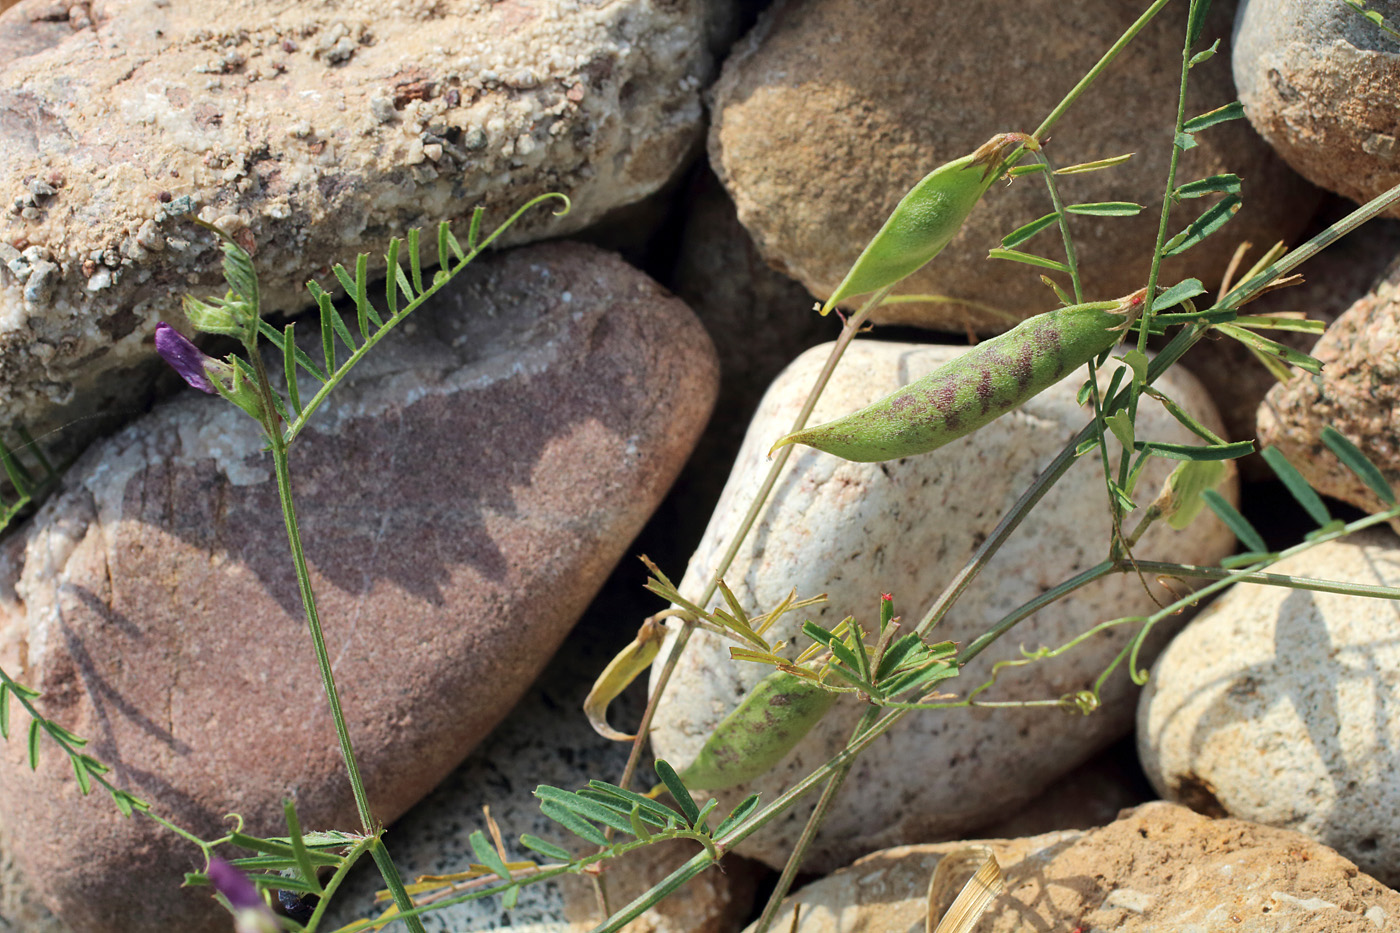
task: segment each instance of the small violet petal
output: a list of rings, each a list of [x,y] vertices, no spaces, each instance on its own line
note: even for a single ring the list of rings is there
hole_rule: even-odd
[[[251,879],[244,873],[222,859],[215,857],[210,860],[206,873],[215,889],[224,896],[235,911],[265,909],[265,904]]]
[[[168,324],[162,322],[157,325],[154,338],[156,348],[159,354],[190,386],[210,394],[215,394],[215,388],[205,373],[204,362],[208,357],[199,350],[196,346]]]

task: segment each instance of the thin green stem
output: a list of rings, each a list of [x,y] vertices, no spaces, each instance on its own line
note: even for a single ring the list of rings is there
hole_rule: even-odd
[[[856,760],[852,758],[832,772],[801,834],[794,847],[754,929],[754,933],[767,933],[771,926],[805,859],[806,854],[831,808]],[[865,711],[852,733],[852,741],[871,726],[878,715],[878,708],[872,707]]]
[[[1303,542],[1267,557],[1229,576],[1222,577],[1161,609],[1149,617],[1133,643],[1133,649],[1130,659],[1130,675],[1139,684],[1146,683],[1146,676],[1137,667],[1138,651],[1155,625],[1164,619],[1238,582],[1247,582],[1247,578],[1281,561],[1305,552],[1318,545],[1342,538],[1373,526],[1391,521],[1400,515],[1400,504],[1382,512],[1367,516],[1329,531],[1316,533]]]
[[[1151,561],[1136,561],[1134,565],[1138,571],[1148,574],[1213,579],[1230,579],[1237,583],[1248,583],[1298,589],[1317,592],[1387,599],[1400,599],[1400,588],[1375,585],[1326,580],[1292,575],[1234,570],[1225,568]],[[1126,569],[1126,562],[1119,566]]]
[[[1055,181],[1053,167],[1043,152],[1037,152],[1036,156],[1046,169],[1042,173],[1057,216],[1076,304],[1084,302],[1083,292],[1075,245],[1069,227],[1069,217]],[[1111,467],[1108,449],[1101,427],[1104,423],[1103,401],[1098,382],[1099,367],[1095,359],[1088,362],[1090,395],[1095,416],[1095,431],[1098,435],[1098,451],[1102,466],[1107,498],[1111,511],[1117,507],[1118,498],[1110,484]],[[1110,513],[1115,516],[1115,541],[1119,527],[1116,510]]]
[[[71,761],[85,755],[67,736],[71,734],[43,716],[32,701],[34,694],[0,668],[0,683],[7,685],[5,703],[11,695],[31,719],[39,724],[52,741],[57,744]],[[149,802],[119,788],[101,772],[87,768],[86,773],[91,781],[101,787],[115,799],[119,795],[130,804],[132,811],[141,813],[158,824],[197,846],[207,854],[212,844],[151,810]]]
[[[1400,185],[1396,185],[1317,234],[1301,247],[1291,251],[1264,270],[1234,288],[1217,304],[1216,308],[1239,308],[1262,292],[1270,283],[1303,263],[1361,225],[1377,216],[1394,204],[1400,201]]]
[[[1077,447],[1094,434],[1095,422],[1090,422],[1068,443],[1022,494],[1003,517],[996,527],[948,584],[913,631],[923,637],[944,617],[955,602],[986,566],[991,557],[1012,534],[1030,511],[1077,459]]]
[[[1058,225],[1062,238],[1076,305],[1084,302],[1081,276],[1079,271],[1077,252],[1068,224],[1069,216],[1058,190],[1052,165],[1041,150],[1034,153],[1036,159],[1044,165],[1045,169],[1042,173],[1054,209],[1057,215]]]
[[[798,782],[760,811],[716,841],[722,850],[728,850],[764,827],[841,768],[852,764],[861,752],[908,714],[910,710],[895,710],[882,717],[866,732],[855,739],[826,763]],[[700,852],[670,874],[653,888],[640,895],[596,929],[593,933],[616,933],[663,897],[659,892],[663,889],[668,893],[681,887],[713,864],[714,858],[706,852]]]
[[[1042,122],[1032,135],[1037,141],[1043,141],[1046,135],[1069,108],[1118,55],[1158,13],[1171,0],[1156,0],[1153,4],[1134,22],[1100,59],[1080,80]]]
[[[332,902],[334,895],[353,866],[368,848],[374,837],[363,837],[342,858],[331,878],[325,883],[322,896],[305,928],[307,933],[314,933]]]
[[[568,212],[570,198],[560,193],[547,193],[535,197],[519,208],[483,241],[467,252],[456,264],[449,269],[446,257],[440,257],[442,268],[446,273],[445,277],[435,280],[381,326],[364,336],[364,342],[332,373],[326,373],[327,380],[314,394],[283,432],[276,431],[289,445],[309,423],[310,418],[350,370],[401,321],[435,295],[462,270],[483,252],[524,214],[542,202],[552,199],[562,199],[565,205],[556,215]]]
[[[381,836],[376,835],[368,849],[395,904],[401,914],[406,914],[404,922],[413,933],[427,933],[418,914],[407,914],[416,907],[407,893],[395,864],[389,854]]]
[[[1067,594],[1120,569],[1113,561],[1106,560],[1072,577],[1026,603],[1001,619],[993,626],[969,644],[958,656],[959,666],[963,667],[1017,624]]]
[[[272,390],[260,355],[255,346],[250,348],[264,401],[265,432],[273,459],[279,497],[306,620],[342,757],[363,831],[366,835],[378,837],[380,828],[372,813],[363,779],[359,769],[335,680],[300,535],[293,497],[286,441],[273,423]],[[404,889],[396,869],[382,844],[371,845],[371,853],[400,911],[411,910],[413,906]],[[411,933],[425,933],[421,921],[414,915],[405,919]]]
[[[769,496],[794,449],[794,445],[786,445],[775,456],[766,476],[746,514],[735,531],[725,552],[696,604],[703,609],[711,600],[736,557],[744,541],[766,506]],[[882,303],[893,286],[882,289],[873,294],[852,317],[846,320],[836,341],[802,408],[794,420],[790,433],[801,430],[805,426],[844,352],[871,312]],[[695,627],[694,621],[687,619],[678,632],[661,670],[638,728],[629,757],[618,785],[627,788],[634,775],[656,710],[677,664]]]
[[[338,693],[303,550],[293,501],[286,446],[274,441],[272,452],[280,499],[307,624],[311,637],[324,690],[330,709],[343,761],[347,771],[363,833],[373,835],[377,829],[357,762]]]
[[[1191,47],[1189,29],[1183,43],[1178,96],[1178,107],[1173,130],[1172,146],[1166,182],[1164,189],[1157,233],[1147,281],[1137,350],[1146,353],[1164,246],[1167,240],[1171,207],[1175,199],[1175,184],[1182,148],[1180,142],[1184,128],[1190,70]],[[1117,485],[1126,491],[1131,467],[1133,450],[1125,447],[1120,454]],[[1135,425],[1139,398],[1139,382],[1135,379],[1131,382],[1127,409],[1130,421]],[[1111,500],[1115,530],[1121,528],[1124,504],[1114,495]],[[1116,535],[1111,545],[1111,553],[1114,558],[1121,556],[1123,547],[1121,536]],[[1202,0],[1191,0],[1190,7],[1195,8]]]

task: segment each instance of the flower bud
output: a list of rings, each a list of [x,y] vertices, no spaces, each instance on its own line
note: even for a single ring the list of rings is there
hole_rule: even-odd
[[[199,332],[221,334],[243,339],[248,332],[249,322],[248,306],[231,293],[225,298],[205,301],[186,295],[183,300],[183,310],[191,325]]]
[[[191,386],[206,393],[214,394],[215,390],[205,370],[205,363],[213,361],[201,351],[190,341],[168,324],[162,322],[157,325],[154,338],[155,346],[160,356]]]
[[[190,386],[210,394],[218,394],[232,402],[256,419],[261,421],[262,403],[256,388],[245,378],[242,370],[233,359],[217,360],[205,354],[170,325],[160,322],[156,328],[155,343],[158,353]]]

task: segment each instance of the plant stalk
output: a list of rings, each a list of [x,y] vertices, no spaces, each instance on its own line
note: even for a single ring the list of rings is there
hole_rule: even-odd
[[[788,444],[779,451],[747,512],[732,536],[730,543],[696,604],[703,609],[713,597],[724,575],[730,568],[748,534],[766,506],[768,498],[793,450],[793,446]],[[677,664],[695,627],[694,621],[686,619],[677,633],[640,722],[627,763],[618,785],[627,788],[634,775],[656,710]],[[869,315],[887,296],[892,287],[887,287],[877,292],[845,323],[802,408],[794,420],[790,433],[801,430],[805,426],[844,352]]]
[[[754,929],[754,933],[767,933],[792,885],[810,847],[856,760],[851,758],[838,767],[829,777],[820,797],[791,853]],[[878,708],[870,707],[864,713],[852,733],[852,741],[872,725],[878,714]]]
[[[331,714],[342,757],[363,831],[366,835],[378,837],[382,830],[373,816],[362,776],[359,769],[335,680],[300,535],[292,491],[287,443],[278,427],[273,390],[255,340],[249,340],[247,348],[257,374],[263,409],[263,430],[273,458],[279,498],[302,603],[324,691]],[[393,894],[396,906],[402,911],[411,910],[413,906],[399,878],[397,870],[381,842],[377,840],[371,847],[371,852],[387,886]],[[411,933],[427,933],[416,915],[404,919]]]

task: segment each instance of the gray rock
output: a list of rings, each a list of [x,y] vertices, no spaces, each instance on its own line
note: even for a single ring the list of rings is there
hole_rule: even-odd
[[[1234,820],[1209,820],[1180,807],[1158,802],[1139,807],[1103,829],[973,843],[991,848],[1005,874],[1007,893],[995,899],[975,929],[982,933],[1021,933],[1026,930],[1202,933],[1221,930],[1261,933],[1325,930],[1329,933],[1370,933],[1393,929],[1400,906],[1400,896],[1332,851],[1297,834]],[[898,847],[873,854],[797,892],[779,914],[772,928],[800,933],[846,933],[925,930],[928,881],[941,859],[966,843]],[[792,928],[793,907],[801,904],[800,922]]]
[[[3,851],[3,833],[0,833],[0,930],[22,933],[71,933],[68,927],[44,907],[20,874],[11,856]]]
[[[928,454],[882,464],[850,463],[803,447],[793,455],[778,480],[766,512],[741,548],[725,580],[748,613],[770,610],[795,587],[800,597],[828,593],[829,602],[778,622],[769,639],[793,641],[804,618],[831,629],[850,613],[871,624],[881,592],[888,592],[910,628],[1034,477],[1086,421],[1074,397],[1083,376],[1076,374],[984,429]],[[957,710],[913,715],[862,756],[809,856],[808,869],[822,872],[884,845],[951,837],[1005,814],[1129,728],[1134,689],[1120,671],[1103,690],[1103,710],[1086,719],[1050,709]],[[1066,475],[1012,537],[932,637],[966,644],[1004,614],[1103,559],[1110,533],[1098,457],[1087,457]],[[729,661],[727,641],[700,631],[682,657],[653,729],[653,751],[674,764],[690,762],[721,719],[766,671],[762,666]],[[789,429],[829,351],[825,344],[802,355],[774,383],[755,417],[715,513],[679,588],[696,600],[766,473],[769,446]],[[1016,645],[1057,647],[1101,621],[1153,610],[1153,599],[1136,577],[1113,577],[1093,583],[1029,619],[942,687],[962,695],[987,678],[991,663],[1020,656]],[[857,341],[841,362],[813,415],[813,424],[832,419],[919,377],[960,352],[950,347]],[[1120,626],[1056,660],[1004,672],[990,699],[1052,699],[1086,688],[1128,641],[1129,632]],[[719,794],[721,808],[754,791],[770,799],[843,747],[862,709],[855,701],[841,704],[774,769],[751,784]],[[1234,540],[1211,515],[1181,533],[1154,526],[1134,551],[1140,558],[1210,563],[1230,552]],[[800,806],[738,847],[740,853],[780,866],[807,816]],[[1219,425],[1213,408],[1195,380],[1178,368],[1158,385],[1210,425]],[[1185,443],[1191,436],[1157,406],[1142,407],[1139,435]],[[1160,460],[1139,481],[1143,499],[1152,497],[1171,466]],[[808,644],[799,636],[790,654]]]
[[[0,35],[23,54],[0,58],[0,202],[23,199],[19,211],[0,214],[0,241],[48,248],[53,266],[24,281],[0,271],[0,424],[21,420],[37,434],[102,410],[128,409],[149,392],[148,375],[117,374],[152,358],[151,335],[158,320],[178,322],[183,291],[222,288],[213,240],[183,215],[215,221],[257,253],[266,310],[297,310],[310,304],[303,282],[366,250],[378,271],[389,237],[485,206],[488,231],[532,196],[559,190],[573,198],[573,213],[559,219],[537,209],[505,239],[512,244],[569,233],[663,185],[696,146],[701,130],[700,90],[711,68],[705,32],[710,0],[504,3],[475,0],[397,5],[357,0],[331,7],[244,0],[208,8],[154,0],[113,0],[89,19],[85,6],[26,0],[0,17]],[[38,198],[35,181],[54,192]],[[71,427],[90,436],[89,421]]]
[[[1314,183],[1362,203],[1400,182],[1400,108],[1396,92],[1400,85],[1400,42],[1342,3],[1318,3],[1307,0],[1243,0],[1237,13],[1232,56],[1234,78],[1250,123],[1295,170]],[[1400,24],[1400,4],[1392,0],[1371,0],[1365,6],[1383,15],[1393,26]],[[1391,206],[1389,216],[1400,217],[1400,207]]]
[[[1140,13],[1143,4],[1098,0],[1031,9],[1012,0],[979,3],[973,16],[963,4],[922,0],[812,0],[781,4],[736,48],[715,88],[714,122],[709,139],[711,161],[766,259],[820,297],[829,295],[907,189],[940,163],[969,154],[996,132],[1031,132],[1093,63]],[[1062,177],[1060,188],[1067,203],[1124,200],[1159,205],[1170,154],[1167,135],[1174,124],[1186,7],[1170,5],[1057,124],[1045,153],[1058,167],[1133,152],[1130,163],[1110,171]],[[904,304],[881,310],[883,320],[957,331],[995,332],[1056,304],[1037,268],[985,258],[1005,235],[1053,209],[1043,183],[1025,178],[993,187],[943,254],[899,287],[899,292],[944,295],[969,304]],[[1317,197],[1241,120],[1203,131],[1181,161],[1181,181],[1232,171],[1244,179],[1245,207],[1214,242],[1164,266],[1165,283],[1192,275],[1210,283],[1223,273],[1231,252],[1219,242],[1288,240],[1303,228]],[[1152,206],[1134,218],[1076,217],[1072,223],[1089,298],[1108,300],[1142,287],[1159,215]],[[1235,99],[1227,59],[1221,55],[1193,70],[1186,112],[1203,113]],[[1218,1],[1207,24],[1209,37],[1228,33],[1232,6]],[[1062,259],[1058,238],[1049,231],[1024,248]],[[1173,214],[1172,227],[1183,227],[1210,199],[1183,203]]]
[[[1373,461],[1391,485],[1400,482],[1400,335],[1400,264],[1393,264],[1384,277],[1331,324],[1310,352],[1324,364],[1320,375],[1305,374],[1270,389],[1257,413],[1260,444],[1277,446],[1317,490],[1369,511],[1385,507],[1369,487],[1330,452],[1320,440],[1323,427],[1332,425],[1354,443]],[[1391,523],[1400,532],[1400,520]]]
[[[1394,636],[1394,604],[1366,598],[1242,584],[1230,590],[1176,638],[1159,659],[1139,706],[1139,747],[1147,774],[1162,794],[1210,815],[1227,815],[1296,831],[1334,848],[1389,885],[1400,881],[1400,788],[1394,778],[1400,767],[1400,657]],[[1379,529],[1319,547],[1272,567],[1272,572],[1385,586],[1400,586],[1400,539],[1387,530]]]
[[[430,790],[505,715],[541,669],[674,478],[704,424],[715,390],[716,370],[709,340],[684,304],[619,260],[593,248],[560,242],[482,260],[437,304],[385,341],[303,434],[292,452],[300,524],[352,735],[377,816],[390,821]],[[216,837],[228,811],[242,812],[253,832],[279,834],[283,797],[295,797],[307,828],[352,828],[357,825],[291,572],[271,468],[251,421],[221,400],[199,395],[162,408],[90,451],[32,523],[11,598],[0,665],[45,694],[43,712],[91,741],[90,751],[113,766],[117,781],[197,832]],[[146,820],[125,820],[102,796],[80,797],[67,762],[49,746],[37,777],[25,766],[22,741],[0,748],[0,819],[15,857],[51,908],[80,933],[224,929],[204,893],[177,890],[180,872],[198,867],[197,854]]]
[[[473,830],[486,830],[481,807],[488,804],[512,858],[540,858],[516,843],[521,833],[530,833],[581,853],[594,849],[541,815],[534,791],[540,783],[577,791],[591,779],[617,782],[632,746],[603,739],[592,730],[580,708],[593,679],[608,662],[616,637],[625,631],[618,619],[642,616],[644,602],[629,596],[642,593],[629,578],[624,596],[611,581],[529,692],[486,741],[436,789],[391,827],[387,842],[405,878],[459,872],[477,860],[467,840]],[[593,880],[587,876],[566,876],[523,889],[516,909],[506,912],[497,898],[455,904],[424,919],[429,931],[528,930],[532,933],[587,933],[601,921]],[[709,870],[625,927],[625,933],[731,933],[749,917],[758,865],[729,854],[720,870]],[[641,894],[698,851],[697,843],[683,841],[644,848],[604,864],[609,901],[614,911]],[[373,898],[383,882],[370,864],[347,880],[325,922],[328,931],[384,910]],[[642,712],[637,692],[629,691],[611,709],[619,720],[635,721]],[[642,760],[640,785],[656,781],[648,760]]]

